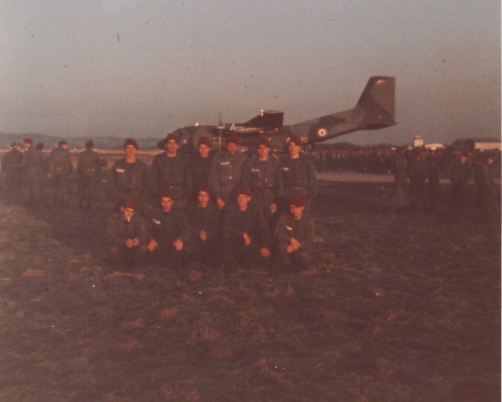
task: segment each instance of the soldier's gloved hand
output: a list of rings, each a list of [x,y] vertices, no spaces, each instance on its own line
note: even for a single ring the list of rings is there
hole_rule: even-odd
[[[260,255],[265,258],[270,257],[271,253],[270,254],[270,249],[266,247],[261,247],[260,250]]]
[[[223,199],[219,198],[216,201],[218,207],[221,211],[225,206],[225,203]]]
[[[273,214],[275,214],[276,213],[278,208],[277,209],[277,204],[275,203],[271,203],[269,207],[270,212]]]
[[[147,249],[149,252],[153,252],[154,250],[158,248],[158,243],[153,239],[149,241],[147,245]]]
[[[206,241],[207,239],[207,232],[203,230],[201,230],[199,234],[199,237],[201,241]]]
[[[252,241],[250,236],[246,233],[243,233],[243,238],[245,246],[249,246],[250,245]]]
[[[183,241],[180,239],[176,239],[173,243],[173,245],[177,252],[182,250],[184,245],[183,246]]]

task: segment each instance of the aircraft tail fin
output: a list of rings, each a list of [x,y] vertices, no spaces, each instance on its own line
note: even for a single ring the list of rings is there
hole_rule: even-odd
[[[362,112],[363,118],[360,124],[360,129],[376,129],[386,127],[395,124],[395,77],[375,76],[369,79],[365,88],[356,105],[356,110]]]

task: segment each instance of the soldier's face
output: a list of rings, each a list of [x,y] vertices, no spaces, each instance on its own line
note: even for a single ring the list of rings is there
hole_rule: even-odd
[[[465,163],[467,162],[467,157],[465,155],[461,155],[460,159],[460,163],[464,164]]]
[[[292,215],[294,219],[301,219],[303,215],[305,207],[301,206],[290,205],[290,212]]]
[[[259,156],[259,158],[266,159],[267,159],[270,153],[270,149],[267,145],[261,144],[258,147],[257,151]]]
[[[207,145],[203,144],[199,144],[198,149],[199,153],[202,158],[206,158],[208,157],[210,152],[210,149]]]
[[[170,212],[172,208],[173,204],[173,200],[169,197],[162,197],[161,200],[161,207],[164,213],[165,212]]]
[[[135,214],[135,210],[132,208],[123,208],[122,210],[124,218],[127,220],[131,220]]]
[[[200,206],[205,207],[208,205],[210,197],[208,193],[205,191],[199,191],[198,196],[198,202]]]
[[[251,197],[245,194],[238,194],[237,199],[237,203],[240,208],[247,208],[248,205],[251,200]]]
[[[26,142],[24,142],[23,145],[24,149],[30,149],[32,147],[32,143]]]
[[[227,143],[227,150],[230,155],[235,155],[237,153],[239,145],[235,143],[231,142],[229,143]]]
[[[293,142],[289,142],[288,148],[290,156],[295,156],[299,155],[301,148],[300,146]]]
[[[136,157],[137,151],[136,147],[134,145],[130,145],[130,144],[125,146],[125,156],[128,158],[132,158]]]
[[[494,163],[494,158],[491,158],[491,157],[487,159],[487,164],[488,166],[492,166]]]
[[[176,154],[179,147],[179,145],[176,141],[176,140],[171,139],[169,140],[168,140],[166,145],[166,149],[169,154]]]
[[[62,144],[61,146],[64,150],[68,150],[68,144]]]

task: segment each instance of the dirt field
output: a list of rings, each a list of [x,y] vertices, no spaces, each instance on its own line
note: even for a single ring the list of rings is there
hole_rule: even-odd
[[[106,215],[102,212],[32,210],[0,204],[0,347],[0,402],[225,401],[374,401],[475,402],[500,401],[500,219],[481,221],[473,211],[459,220],[449,215],[446,207],[436,216],[392,213],[390,186],[380,183],[323,183],[314,211],[318,234],[316,263],[303,272],[272,276],[263,269],[240,270],[230,277],[189,267],[182,273],[144,268],[131,272],[115,272],[103,264],[102,236]]]

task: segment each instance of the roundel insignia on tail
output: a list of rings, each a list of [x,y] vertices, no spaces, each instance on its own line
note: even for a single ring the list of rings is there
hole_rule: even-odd
[[[328,134],[328,130],[324,127],[320,127],[319,129],[318,127],[316,134],[319,138],[323,138]]]

